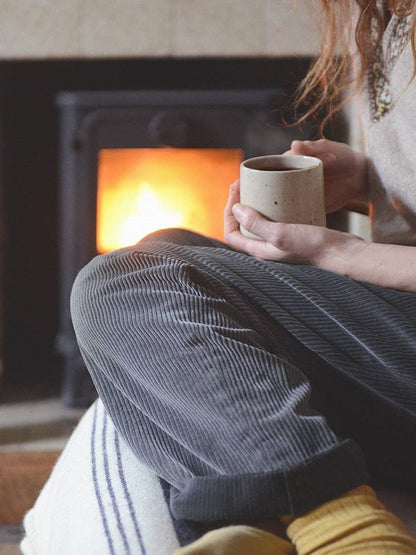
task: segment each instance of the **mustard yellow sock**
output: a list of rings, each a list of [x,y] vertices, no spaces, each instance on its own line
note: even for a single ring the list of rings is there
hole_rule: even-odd
[[[336,499],[329,501],[301,517],[295,519],[287,526],[287,534],[295,546],[299,555],[329,555],[352,554],[381,555],[416,554],[416,541],[409,533],[399,519],[390,513],[386,509],[378,500],[373,490],[367,486],[361,486]]]
[[[173,555],[294,555],[296,552],[293,545],[288,541],[268,532],[246,525],[234,525],[218,529],[207,533],[198,540],[187,546],[176,550]]]

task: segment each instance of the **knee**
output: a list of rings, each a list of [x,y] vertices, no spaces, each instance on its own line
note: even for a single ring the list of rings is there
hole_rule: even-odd
[[[79,272],[74,281],[71,292],[70,305],[72,323],[78,339],[88,341],[100,329],[108,329],[112,327],[112,323],[116,320],[125,312],[136,309],[140,303],[139,299],[148,287],[153,275],[159,266],[165,263],[166,256],[158,254],[158,247],[150,248],[143,243],[135,245],[95,257]],[[161,231],[159,236],[164,237]]]
[[[166,248],[166,245],[195,246],[200,245],[205,246],[212,243],[214,240],[208,238],[199,234],[199,233],[186,229],[180,228],[166,228],[155,231],[144,238],[135,246],[140,248],[141,245],[145,246],[149,244],[152,245],[163,244]]]
[[[78,274],[73,284],[71,293],[70,302],[71,319],[78,339],[89,329],[91,328],[97,316],[97,309],[100,305],[100,296],[103,294],[102,289],[105,284],[105,280],[106,268],[108,264],[107,260],[107,255],[101,255],[91,260]]]
[[[104,327],[114,317],[113,310],[118,296],[123,296],[132,271],[138,267],[137,253],[132,249],[122,249],[107,254],[96,256],[79,272],[73,283],[70,301],[71,316],[73,325],[78,338],[90,336],[93,331]]]
[[[151,234],[135,245],[95,257],[79,273],[74,282],[71,294],[71,317],[78,340],[88,332],[89,336],[98,326],[107,327],[118,313],[145,307],[142,299],[152,288],[169,287],[176,281],[182,282],[185,263],[181,255],[181,246],[208,245],[210,240],[190,231],[179,229],[164,229]]]

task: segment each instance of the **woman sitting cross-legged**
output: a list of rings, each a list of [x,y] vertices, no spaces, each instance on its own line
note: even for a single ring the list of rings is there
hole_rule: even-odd
[[[72,294],[72,316],[80,348],[108,414],[136,457],[170,484],[171,509],[176,518],[213,524],[214,529],[177,553],[277,554],[416,553],[416,543],[398,519],[384,509],[369,484],[382,483],[416,490],[416,457],[413,445],[416,435],[416,164],[414,141],[416,126],[415,35],[416,1],[393,0],[389,2],[321,0],[326,18],[322,53],[304,83],[304,93],[319,92],[313,111],[329,105],[329,115],[339,108],[336,98],[346,83],[360,101],[368,153],[358,153],[346,145],[326,140],[293,142],[289,153],[318,156],[324,163],[326,206],[330,212],[357,200],[369,201],[374,242],[323,227],[270,222],[250,208],[239,203],[239,183],[232,185],[225,213],[225,244],[185,230],[163,230],[148,236],[136,245],[95,258],[78,276]],[[259,242],[241,235],[239,224],[262,238]]]

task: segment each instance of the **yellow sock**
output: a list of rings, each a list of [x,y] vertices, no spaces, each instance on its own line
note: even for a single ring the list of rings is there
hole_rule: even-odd
[[[352,554],[381,555],[416,554],[416,541],[409,533],[399,519],[390,513],[386,509],[378,500],[373,490],[367,486],[361,486],[344,495],[322,505],[303,516],[295,519],[287,526],[287,534],[295,546],[299,555],[331,555]]]
[[[296,553],[292,544],[288,541],[268,532],[246,525],[236,525],[222,528],[209,532],[203,536],[198,540],[187,546],[176,550],[172,555],[293,555]]]

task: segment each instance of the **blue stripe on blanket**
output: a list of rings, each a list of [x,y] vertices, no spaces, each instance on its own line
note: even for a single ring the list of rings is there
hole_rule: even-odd
[[[109,549],[111,554],[115,555],[112,537],[109,530],[107,516],[106,516],[103,502],[99,486],[99,482],[97,474],[97,462],[95,449],[95,445],[97,425],[97,404],[94,409],[94,416],[92,433],[91,438],[91,446],[92,468],[92,474],[95,492],[100,511],[101,516],[106,538],[108,543]]]
[[[136,515],[131,497],[127,487],[121,458],[119,437],[116,432],[114,436],[115,442],[115,447],[117,460],[117,464],[119,473],[120,480],[127,503],[129,509],[129,513],[131,517],[136,535],[138,541],[143,555],[146,555],[146,551]]]
[[[107,447],[108,436],[107,431],[107,416],[104,412],[103,425],[102,445],[103,451],[103,457],[105,478],[108,492],[110,496],[112,505],[116,519],[118,529],[122,538],[123,545],[127,554],[131,553],[127,538],[126,533],[121,520],[121,516],[112,484],[110,475],[109,466]]]

